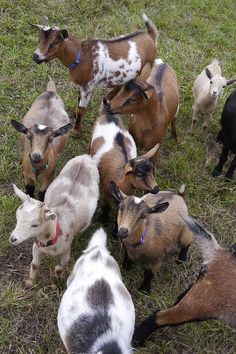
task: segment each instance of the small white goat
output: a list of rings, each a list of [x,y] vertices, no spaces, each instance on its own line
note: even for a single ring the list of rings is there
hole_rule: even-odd
[[[109,253],[106,247],[106,234],[102,228],[95,232],[91,239],[87,248],[82,255],[77,261],[70,276],[67,281],[67,289],[62,298],[58,313],[58,326],[60,335],[67,350],[70,354],[80,353],[93,354],[97,353],[102,354],[127,354],[132,352],[130,345],[134,329],[135,314],[133,302],[130,295],[122,281],[118,264]]]
[[[213,59],[211,63],[199,74],[194,83],[193,88],[194,103],[193,107],[193,111],[192,124],[190,130],[191,133],[193,133],[200,114],[204,114],[205,118],[202,127],[205,132],[210,120],[215,110],[219,100],[223,93],[226,85],[230,85],[236,82],[236,79],[228,80],[221,76],[221,68],[217,59]]]
[[[33,251],[33,257],[30,270],[30,275],[26,285],[32,286],[37,276],[42,258],[44,254],[49,254],[58,257],[58,264],[55,268],[55,273],[56,277],[61,277],[62,273],[70,258],[70,252],[72,240],[76,234],[83,231],[90,225],[92,217],[96,208],[99,195],[99,174],[95,162],[87,155],[83,155],[74,158],[67,163],[58,176],[49,187],[45,195],[45,203],[39,202],[23,192],[14,185],[15,194],[21,199],[23,203],[16,212],[17,224],[10,237],[10,243],[17,245],[30,238],[34,238]]]

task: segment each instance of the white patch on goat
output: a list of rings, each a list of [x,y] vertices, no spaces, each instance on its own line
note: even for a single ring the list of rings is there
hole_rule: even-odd
[[[37,125],[39,130],[44,130],[48,127],[47,126],[39,124]]]
[[[50,26],[45,26],[41,29],[43,29],[43,31],[48,31],[50,28]]]
[[[130,143],[130,159],[132,159],[136,157],[137,156],[137,152],[136,145],[133,138],[132,137],[129,133],[128,131],[125,131],[118,127],[115,123],[111,122],[112,123],[104,124],[97,123],[94,130],[92,137],[92,142],[97,138],[103,137],[105,141],[101,148],[99,149],[93,157],[94,160],[97,164],[98,165],[102,156],[107,152],[111,150],[114,146],[114,141],[116,137],[119,132],[126,138],[129,139]]]
[[[160,65],[164,63],[162,59],[160,58],[159,58],[155,60],[155,66],[156,66]]]
[[[111,86],[120,85],[124,83],[137,76],[141,69],[141,59],[137,51],[136,43],[132,41],[127,41],[130,47],[127,58],[121,58],[117,60],[112,59],[109,55],[108,49],[106,45],[98,41],[98,48],[97,57],[94,62],[94,69],[98,71],[96,78],[96,83],[105,85],[106,86]],[[118,71],[121,74],[117,75]]]
[[[41,52],[39,48],[37,48],[34,53],[35,54],[39,56],[37,57],[41,60],[43,60],[45,57],[45,55]]]
[[[136,204],[139,204],[142,200],[142,199],[135,196],[134,195],[134,200]]]

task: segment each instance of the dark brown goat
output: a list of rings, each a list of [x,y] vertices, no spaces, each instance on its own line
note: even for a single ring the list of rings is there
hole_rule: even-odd
[[[85,110],[89,101],[92,91],[95,86],[103,85],[107,87],[116,87],[115,91],[110,95],[110,99],[117,91],[118,87],[136,76],[142,72],[142,78],[146,79],[149,74],[156,55],[156,45],[157,29],[149,20],[146,15],[142,15],[147,28],[148,33],[140,31],[133,32],[127,35],[108,40],[93,39],[80,41],[80,39],[68,33],[65,29],[53,28],[46,26],[32,25],[40,30],[40,40],[39,45],[34,54],[33,59],[39,64],[43,62],[47,62],[53,59],[58,58],[70,71],[72,81],[79,86],[80,94],[77,111],[77,118],[75,123],[74,132],[79,133],[81,122],[81,117]]]
[[[179,92],[177,78],[175,72],[168,64],[164,63],[161,59],[157,59],[146,82],[139,79],[132,80],[124,85],[118,94],[114,97],[110,103],[111,112],[125,114],[132,114],[129,126],[129,131],[134,138],[137,146],[146,149],[151,149],[156,143],[161,143],[164,136],[165,130],[170,123],[171,125],[171,137],[177,139],[176,129],[175,126],[179,103]]]
[[[197,222],[193,218],[186,221],[189,228],[199,240],[202,249],[204,261],[202,269],[196,282],[178,298],[174,306],[169,309],[161,311],[156,311],[138,326],[135,331],[134,337],[134,341],[140,344],[144,344],[146,338],[154,331],[158,328],[168,326],[175,326],[183,324],[187,322],[202,321],[212,319],[216,319],[221,320],[233,328],[236,328],[236,258],[235,249],[229,249],[221,247],[212,235],[207,231]]]
[[[64,105],[62,100],[56,93],[56,88],[54,82],[50,80],[47,86],[47,91],[39,96],[34,102],[29,110],[23,119],[22,123],[12,120],[11,122],[14,128],[21,133],[24,134],[24,145],[23,168],[23,172],[24,176],[26,193],[33,197],[34,197],[35,183],[38,179],[42,179],[42,185],[39,194],[39,199],[43,200],[47,188],[51,182],[55,171],[56,159],[58,154],[63,148],[67,140],[67,133],[71,127],[70,121],[68,116],[64,109]]]

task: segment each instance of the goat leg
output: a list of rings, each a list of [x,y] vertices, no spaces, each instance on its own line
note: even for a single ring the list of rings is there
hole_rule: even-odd
[[[221,174],[223,166],[227,160],[228,155],[229,151],[229,148],[225,145],[223,145],[222,151],[218,165],[215,167],[212,173],[212,176],[215,177],[219,176]]]
[[[233,177],[234,171],[236,167],[236,154],[234,158],[235,159],[233,159],[229,168],[225,176],[227,179],[232,179]]]

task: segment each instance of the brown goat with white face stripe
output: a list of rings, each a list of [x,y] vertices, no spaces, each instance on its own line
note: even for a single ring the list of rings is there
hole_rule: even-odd
[[[167,63],[163,63],[162,59],[157,59],[146,82],[139,79],[132,80],[125,84],[117,95],[112,100],[110,103],[110,112],[122,114],[132,114],[129,126],[129,131],[133,137],[138,147],[146,149],[150,149],[158,143],[161,143],[166,129],[169,124],[171,124],[171,137],[177,139],[175,124],[179,105],[179,92],[177,78],[175,72]]]
[[[199,241],[202,250],[204,262],[201,271],[197,280],[187,291],[180,295],[173,307],[166,310],[156,311],[139,325],[136,329],[134,336],[134,341],[140,344],[144,344],[146,338],[154,331],[159,328],[167,326],[177,326],[189,322],[202,321],[212,319],[222,320],[231,327],[236,329],[236,257],[235,248],[229,249],[221,247],[212,235],[206,230],[195,220],[190,218],[186,220],[186,224]]]
[[[113,196],[119,204],[117,220],[118,228],[118,236],[122,241],[127,252],[125,255],[124,266],[129,269],[131,261],[137,260],[143,257],[147,259],[147,265],[144,274],[144,279],[140,289],[149,292],[151,288],[151,281],[155,274],[160,268],[164,259],[165,255],[180,248],[179,261],[185,261],[188,249],[192,241],[192,234],[186,226],[183,219],[188,216],[187,207],[182,196],[184,192],[181,187],[179,194],[167,191],[162,191],[156,194],[147,194],[140,198],[133,196],[128,196],[123,193],[117,188],[116,184],[111,182],[111,191]]]
[[[34,197],[35,184],[38,179],[42,179],[42,185],[39,194],[39,199],[42,201],[47,188],[52,181],[55,170],[57,154],[61,152],[67,140],[67,134],[71,126],[69,117],[64,109],[64,105],[61,99],[56,93],[56,88],[54,82],[50,80],[47,86],[47,91],[39,96],[34,102],[22,121],[22,123],[12,120],[11,123],[16,130],[24,135],[24,145],[23,168],[23,172],[24,176],[26,193],[33,197]]]
[[[80,92],[77,111],[77,118],[75,123],[74,132],[78,134],[81,123],[81,118],[87,106],[94,87],[98,86],[115,87],[116,89],[110,94],[110,98],[114,97],[119,87],[123,84],[141,73],[141,77],[145,80],[149,74],[156,55],[156,45],[157,29],[149,20],[146,15],[143,15],[143,19],[147,28],[147,32],[137,31],[127,35],[108,40],[90,39],[81,41],[79,38],[69,34],[66,30],[62,30],[58,28],[51,28],[47,26],[32,25],[40,30],[40,40],[39,45],[34,54],[33,59],[39,64],[43,62],[47,62],[53,59],[58,58],[70,71],[72,81],[78,85]]]

